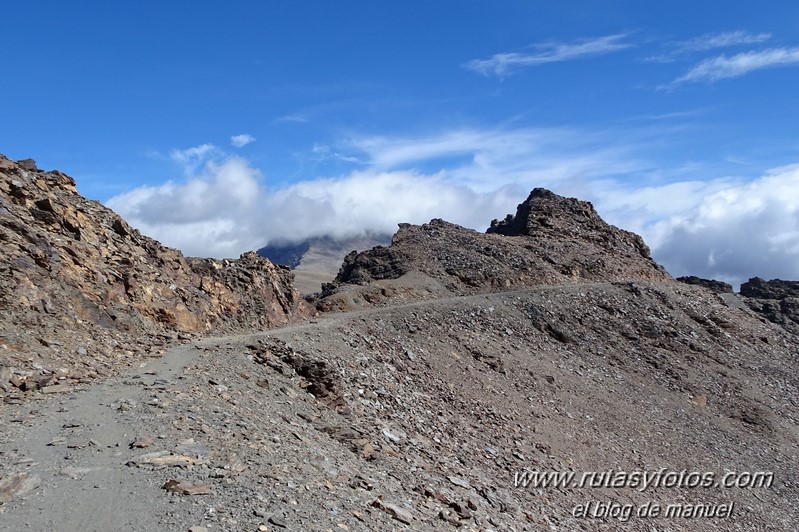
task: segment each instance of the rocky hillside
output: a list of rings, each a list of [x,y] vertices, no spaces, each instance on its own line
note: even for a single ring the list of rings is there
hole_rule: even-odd
[[[500,222],[495,220],[485,235],[438,219],[420,226],[401,224],[389,247],[377,247],[365,252],[349,254],[334,281],[326,286],[320,308],[349,308],[356,306],[437,297],[499,291],[528,286],[577,284],[594,281],[662,281],[671,279],[667,272],[651,258],[649,249],[639,236],[612,226],[603,221],[590,203],[560,196],[539,187],[517,209],[517,213]]]
[[[6,366],[50,368],[85,364],[94,367],[90,372],[114,366],[112,360],[140,351],[156,351],[175,334],[216,333],[267,328],[307,315],[308,308],[292,287],[292,273],[250,253],[234,261],[189,258],[139,233],[112,211],[79,195],[74,180],[60,171],[41,172],[31,160],[14,162],[0,155],[0,243],[3,249],[0,272],[0,358]]]

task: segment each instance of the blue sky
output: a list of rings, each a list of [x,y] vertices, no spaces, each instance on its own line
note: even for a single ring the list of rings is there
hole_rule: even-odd
[[[328,233],[343,236],[366,230],[392,231],[401,220],[420,223],[436,216],[479,229],[513,209],[535,185],[592,201],[607,221],[642,234],[673,275],[691,273],[738,282],[752,275],[799,278],[799,27],[799,6],[792,2],[770,2],[767,10],[750,2],[561,2],[501,1],[311,2],[295,1],[208,2],[16,2],[4,7],[5,26],[0,38],[5,77],[0,89],[4,112],[0,151],[13,159],[33,157],[43,169],[60,169],[75,177],[82,194],[107,203],[147,233],[194,255],[233,256],[281,237],[298,238]]]

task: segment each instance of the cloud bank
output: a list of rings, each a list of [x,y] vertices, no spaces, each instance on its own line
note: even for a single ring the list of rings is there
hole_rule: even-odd
[[[723,279],[736,285],[752,276],[768,278],[799,279],[799,164],[772,170],[756,180],[732,182],[724,186],[709,186],[693,207],[652,225],[646,233],[659,258],[673,275],[693,274],[704,277]]]
[[[216,149],[203,148],[183,150],[194,163],[199,152],[207,155],[198,172],[180,181],[136,188],[106,203],[143,232],[194,256],[234,257],[274,240],[300,240],[315,236],[349,237],[369,231],[393,233],[400,222],[423,223],[437,217],[483,231],[492,220],[513,211],[535,185],[549,187],[557,193],[591,201],[607,221],[643,235],[656,257],[674,276],[690,274],[725,280],[737,285],[751,276],[799,279],[799,165],[776,168],[757,178],[723,177],[708,181],[677,179],[641,182],[650,168],[630,150],[598,144],[595,139],[607,135],[563,130],[522,129],[483,131],[458,130],[421,138],[368,137],[349,141],[344,147],[366,162],[365,167],[341,176],[309,180],[271,189],[262,174],[244,158],[222,154]],[[452,155],[461,156],[456,163],[431,164],[435,172],[421,167]]]

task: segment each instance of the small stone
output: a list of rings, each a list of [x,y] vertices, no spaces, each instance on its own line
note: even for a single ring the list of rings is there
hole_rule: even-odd
[[[694,404],[695,404],[700,407],[706,407],[708,403],[708,399],[706,395],[704,394],[699,394],[701,395],[697,395],[694,399]]]
[[[467,480],[457,476],[449,476],[448,479],[450,482],[458,486],[462,487],[466,489],[471,489],[471,485],[470,484]]]
[[[186,480],[169,479],[162,487],[165,490],[182,495],[202,495],[210,493],[210,485],[202,482],[193,482]]]
[[[148,437],[146,438],[138,438],[133,442],[130,445],[131,448],[145,448],[149,447],[154,443],[154,439]]]
[[[389,503],[384,503],[379,499],[374,500],[371,505],[384,511],[399,521],[409,525],[415,517],[407,510],[399,506]]]
[[[13,500],[17,497],[35,489],[41,484],[41,480],[38,476],[25,473],[17,473],[6,477],[0,480],[0,504],[9,502]]]
[[[286,523],[281,517],[277,516],[273,516],[269,518],[268,522],[280,528],[287,528],[287,524]]]
[[[385,438],[389,441],[395,443],[399,443],[405,435],[405,433],[399,430],[395,430],[383,429],[382,432]]]

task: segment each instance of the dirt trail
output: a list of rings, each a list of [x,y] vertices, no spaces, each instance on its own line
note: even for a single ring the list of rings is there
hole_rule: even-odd
[[[24,404],[0,405],[0,477],[25,471],[40,478],[40,487],[0,506],[0,530],[129,531],[172,530],[349,530],[593,530],[596,523],[572,519],[573,506],[599,496],[595,490],[515,490],[510,475],[523,466],[552,471],[609,468],[656,470],[666,464],[675,469],[774,471],[786,489],[694,493],[686,492],[621,493],[630,505],[650,501],[735,502],[740,511],[732,520],[603,522],[606,530],[709,530],[792,529],[796,507],[792,469],[797,447],[793,420],[770,413],[796,403],[792,395],[770,397],[776,389],[795,390],[789,338],[779,328],[740,316],[749,312],[688,287],[660,284],[583,283],[421,301],[325,315],[276,329],[200,340],[168,350],[161,358],[143,359],[124,375],[60,395],[32,394]],[[170,496],[162,487],[169,478],[203,482],[211,488],[207,496]],[[187,465],[142,465],[143,454],[191,455],[198,460]],[[775,386],[737,386],[737,382],[760,383],[766,370]],[[146,448],[130,448],[132,442],[149,438]],[[701,303],[712,320],[693,310]]]
[[[131,458],[144,452],[128,447],[144,429],[140,415],[131,407],[150,401],[150,388],[167,385],[180,387],[183,367],[197,356],[198,351],[192,346],[180,346],[166,352],[161,359],[144,361],[130,374],[63,395],[54,400],[36,404],[21,426],[8,435],[0,446],[4,463],[17,471],[25,471],[40,478],[41,485],[36,491],[0,507],[0,530],[64,530],[99,531],[122,530],[158,530],[158,515],[168,503],[155,479],[125,465]]]
[[[184,372],[184,368],[198,357],[203,349],[240,345],[266,337],[281,338],[288,341],[297,333],[331,330],[343,323],[385,313],[451,305],[453,300],[478,301],[501,295],[480,294],[441,300],[427,300],[386,307],[330,314],[279,328],[245,334],[206,338],[168,350],[161,358],[144,360],[126,374],[55,397],[39,396],[40,402],[30,404],[14,422],[0,444],[0,456],[7,469],[4,473],[25,472],[40,478],[40,488],[0,507],[0,530],[63,530],[68,531],[155,530],[163,526],[164,515],[170,511],[168,499],[161,488],[164,475],[152,475],[125,464],[159,446],[157,441],[150,449],[131,449],[130,444],[141,436],[159,434],[158,420],[141,415],[140,405],[155,405],[153,390],[167,390],[172,394],[198,384],[196,375]],[[195,504],[195,523],[203,522],[203,508]],[[529,290],[502,292],[506,298]],[[574,285],[560,289],[577,290],[586,285]],[[186,505],[181,506],[181,520],[186,519]],[[539,287],[544,292],[551,287]]]

